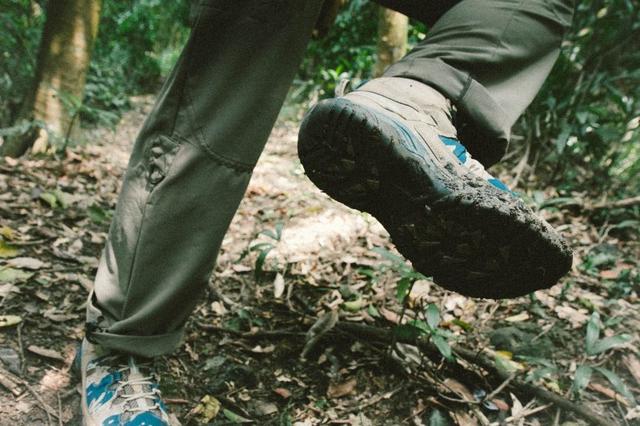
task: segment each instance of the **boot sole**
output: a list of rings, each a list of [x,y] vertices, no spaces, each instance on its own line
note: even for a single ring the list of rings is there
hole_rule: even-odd
[[[521,200],[496,188],[474,175],[461,173],[459,168],[438,158],[413,132],[388,116],[345,99],[340,98],[320,102],[304,118],[299,134],[298,153],[307,175],[317,187],[336,200],[352,208],[370,213],[380,221],[401,253],[410,260],[417,271],[431,277],[439,285],[467,296],[496,299],[516,297],[553,286],[572,266],[572,252],[564,240],[545,222],[536,216]]]

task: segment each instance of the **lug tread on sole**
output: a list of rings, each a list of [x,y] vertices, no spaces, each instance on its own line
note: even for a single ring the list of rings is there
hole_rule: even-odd
[[[389,232],[399,251],[411,260],[415,269],[434,279],[441,286],[468,296],[494,299],[520,296],[552,285],[570,269],[572,254],[564,240],[519,200],[471,176],[452,176],[450,171],[436,172],[419,167],[418,160],[411,161],[413,153],[402,152],[402,135],[394,135],[393,129],[384,128],[384,123],[374,112],[342,99],[321,102],[303,121],[300,132],[299,155],[308,177],[323,191],[336,200],[352,208],[369,212],[378,219]],[[434,184],[437,180],[439,184],[437,191]]]

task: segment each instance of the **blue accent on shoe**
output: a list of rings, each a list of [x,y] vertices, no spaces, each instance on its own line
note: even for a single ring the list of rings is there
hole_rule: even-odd
[[[495,187],[503,191],[514,194],[504,183],[499,180],[495,178],[492,178],[487,181]]]
[[[91,406],[92,402],[97,400],[97,404],[101,405],[111,400],[114,396],[114,389],[109,389],[121,379],[121,374],[118,372],[106,375],[98,384],[90,384],[86,390],[87,395],[86,396],[87,406]]]
[[[454,150],[453,152],[456,157],[463,163],[467,160],[467,152],[465,147],[456,139],[440,135],[438,136],[444,144],[448,146],[453,146]]]
[[[102,426],[121,426],[120,423],[120,415],[118,414],[114,415],[107,418],[103,421]]]
[[[122,425],[124,426],[168,426],[168,423],[163,420],[151,412],[142,412],[136,415]]]
[[[150,411],[146,411],[135,415],[124,423],[120,421],[121,414],[117,414],[109,417],[103,421],[102,426],[168,426],[168,423],[163,420]]]

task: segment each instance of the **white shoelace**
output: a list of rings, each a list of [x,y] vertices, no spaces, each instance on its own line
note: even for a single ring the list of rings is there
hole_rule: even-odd
[[[122,355],[114,355],[105,358],[100,362],[107,365],[113,364],[119,364],[117,370],[109,369],[109,370],[121,373],[129,372],[126,380],[117,380],[117,385],[114,391],[115,398],[121,398],[124,404],[134,401],[143,401],[150,400],[153,404],[136,404],[136,406],[124,408],[123,412],[131,412],[150,411],[161,408],[157,402],[161,394],[160,390],[154,387],[156,382],[154,374],[146,375],[142,374],[140,367],[149,367],[143,363],[140,363],[130,356],[126,358],[126,365],[122,361]],[[145,386],[149,387],[150,391],[144,391]],[[134,390],[128,392],[127,389]],[[142,389],[137,391],[134,389]]]

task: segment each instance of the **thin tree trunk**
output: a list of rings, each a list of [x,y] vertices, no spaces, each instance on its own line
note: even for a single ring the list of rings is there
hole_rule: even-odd
[[[61,136],[69,133],[72,125],[79,120],[73,120],[82,99],[92,48],[98,28],[101,0],[50,0],[47,5],[47,15],[39,49],[33,90],[23,109],[22,120],[37,120],[46,123],[47,130],[42,129],[7,139],[2,147],[2,155],[16,157],[22,155],[33,145],[32,152],[45,152],[49,145],[49,133]]]
[[[325,0],[313,31],[313,36],[316,38],[321,38],[326,36],[334,23],[337,16],[341,8],[345,5],[347,0]]]
[[[392,64],[402,58],[406,53],[407,48],[408,18],[402,14],[380,6],[378,29],[377,58],[374,70],[374,77],[380,77],[386,69]]]

